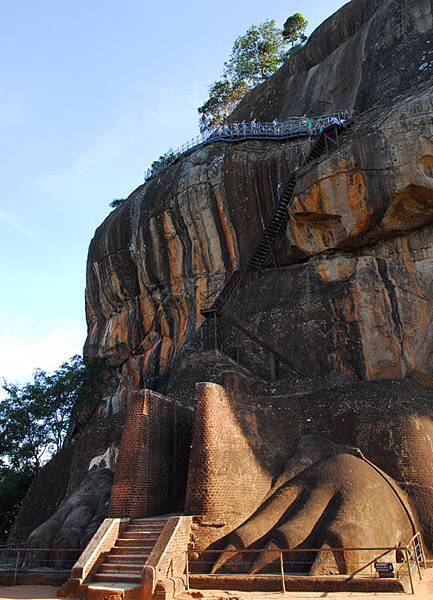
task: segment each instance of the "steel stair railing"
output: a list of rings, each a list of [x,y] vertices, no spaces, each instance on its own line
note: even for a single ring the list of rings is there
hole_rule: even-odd
[[[226,307],[229,301],[249,271],[260,271],[274,244],[281,236],[288,219],[288,209],[293,199],[294,190],[299,176],[304,173],[306,168],[326,151],[329,152],[332,146],[339,145],[340,133],[344,132],[354,121],[350,121],[345,126],[332,123],[322,131],[307,156],[301,160],[299,167],[290,176],[284,188],[277,206],[258,243],[252,253],[244,268],[238,269],[232,272],[223,288],[209,309],[201,312],[207,318],[219,316],[231,321],[237,328],[269,352],[280,362],[287,365],[295,372],[299,373],[291,362],[255,333],[254,326],[244,318],[229,312]]]
[[[277,239],[281,236],[288,217],[288,208],[293,198],[293,194],[298,177],[306,166],[322,155],[324,151],[330,143],[338,143],[338,130],[345,131],[345,126],[330,125],[330,132],[326,129],[322,132],[310,152],[301,162],[298,169],[292,173],[287,182],[281,195],[280,200],[268,224],[265,228],[261,238],[252,253],[244,268],[232,272],[225,285],[212,306],[212,309],[217,309],[222,311],[243,279],[247,272],[260,270],[263,266],[263,264]]]

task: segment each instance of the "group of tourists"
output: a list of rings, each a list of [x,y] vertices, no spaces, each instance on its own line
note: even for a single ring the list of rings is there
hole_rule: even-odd
[[[243,121],[239,123],[225,124],[221,127],[215,128],[202,142],[208,142],[217,140],[221,138],[254,137],[289,137],[299,135],[313,135],[321,132],[331,125],[343,125],[347,121],[347,117],[345,113],[340,113],[335,115],[322,117],[309,117],[306,115],[300,118],[294,118],[283,121],[274,120],[270,123],[260,123],[253,119],[249,122]]]
[[[274,120],[270,123],[257,122],[254,117],[249,123],[245,120],[239,123],[227,123],[214,129],[208,134],[196,139],[193,144],[188,144],[177,152],[171,152],[162,160],[158,161],[147,173],[146,180],[150,179],[164,168],[174,162],[187,151],[199,146],[217,141],[235,141],[241,139],[261,138],[274,139],[283,139],[293,137],[305,137],[319,134],[332,125],[341,126],[347,122],[350,114],[341,112],[330,116],[314,117],[305,116],[281,121]]]

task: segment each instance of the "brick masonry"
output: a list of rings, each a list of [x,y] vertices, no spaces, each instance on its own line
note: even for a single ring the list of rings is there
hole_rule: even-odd
[[[281,473],[288,459],[295,453],[300,437],[307,434],[319,435],[336,443],[360,448],[364,455],[386,473],[390,475],[408,495],[413,511],[419,518],[419,525],[427,546],[433,548],[431,526],[433,519],[431,453],[433,441],[433,413],[432,392],[424,389],[413,382],[368,382],[298,395],[289,394],[255,393],[239,374],[227,373],[223,384],[206,383],[197,385],[195,422],[190,462],[186,508],[189,514],[197,515],[193,527],[195,547],[199,552],[237,527],[260,505],[271,484]]]
[[[188,480],[186,511],[191,514],[225,519],[227,515],[237,515],[242,516],[254,510],[256,495],[264,496],[271,482],[271,477],[255,458],[248,440],[240,425],[228,392],[224,387],[213,383],[199,383],[196,390],[196,401],[195,422]]]
[[[119,455],[116,465],[109,512],[109,517],[140,517],[173,512],[183,501],[186,473],[186,457],[188,453],[190,441],[189,424],[192,418],[191,411],[181,406],[177,402],[149,390],[132,393],[129,401],[126,421],[122,436]]]

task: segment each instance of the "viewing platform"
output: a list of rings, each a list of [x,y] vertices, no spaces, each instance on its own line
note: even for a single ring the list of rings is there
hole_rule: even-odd
[[[145,174],[145,181],[148,181],[176,162],[186,154],[203,146],[218,142],[240,142],[250,140],[277,140],[282,141],[290,139],[316,137],[331,125],[343,125],[353,117],[347,110],[337,113],[313,117],[306,116],[302,117],[292,117],[280,122],[274,121],[270,123],[253,121],[248,123],[247,122],[227,124],[220,128],[214,129],[211,133],[199,135],[175,150],[169,150],[166,156],[166,161],[161,162],[156,168],[149,168]]]

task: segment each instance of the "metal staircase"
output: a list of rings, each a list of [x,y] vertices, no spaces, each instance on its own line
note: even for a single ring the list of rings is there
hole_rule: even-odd
[[[208,313],[213,310],[222,311],[247,272],[261,270],[273,246],[282,234],[288,218],[288,209],[291,203],[298,177],[304,173],[306,168],[325,152],[329,152],[331,148],[339,145],[340,135],[353,123],[350,121],[344,125],[331,125],[321,132],[307,156],[300,161],[300,165],[292,174],[285,185],[278,204],[270,220],[266,226],[259,241],[243,269],[233,271],[224,287],[218,295],[211,308],[204,311]]]
[[[287,211],[293,195],[297,180],[297,173],[294,172],[287,183],[281,196],[280,201],[270,221],[266,227],[261,238],[247,264],[247,271],[256,271],[261,269],[263,264],[276,241],[281,235],[284,227],[287,221]]]
[[[272,353],[275,359],[290,366],[295,371],[294,367],[285,357],[275,350],[265,341],[258,336],[253,325],[244,318],[227,311],[227,305],[234,293],[248,273],[262,270],[266,260],[275,244],[282,235],[288,219],[288,210],[292,201],[297,180],[325,152],[329,153],[331,149],[339,145],[341,135],[352,125],[353,119],[344,124],[332,124],[321,132],[308,153],[300,159],[299,167],[292,173],[285,185],[276,207],[270,220],[264,229],[260,239],[247,261],[244,267],[236,270],[231,273],[224,286],[210,307],[202,312],[206,319],[215,318],[215,325],[218,319],[224,318],[236,326],[239,330],[261,346],[267,351]]]

